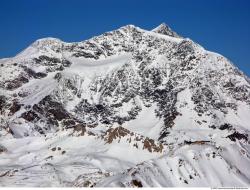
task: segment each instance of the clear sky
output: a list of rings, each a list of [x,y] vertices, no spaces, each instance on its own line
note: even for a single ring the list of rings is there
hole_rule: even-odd
[[[207,49],[213,51],[217,52],[227,57],[250,77],[250,0],[66,0],[0,0],[0,58],[13,56],[22,50],[37,39],[45,37],[55,37],[67,42],[76,41],[81,41],[128,24],[133,24],[145,29],[151,29],[164,22],[170,26],[175,31],[184,37],[188,37],[197,42]]]

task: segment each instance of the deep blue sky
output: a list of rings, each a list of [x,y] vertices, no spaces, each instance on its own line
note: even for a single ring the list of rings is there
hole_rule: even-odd
[[[151,29],[163,22],[169,25],[171,28],[184,37],[188,37],[197,42],[209,50],[219,52],[231,60],[250,77],[250,0],[66,0],[0,0],[0,58],[13,56],[37,39],[44,37],[56,37],[68,42],[75,41],[81,41],[104,32],[109,31],[128,24],[133,24],[145,29]]]

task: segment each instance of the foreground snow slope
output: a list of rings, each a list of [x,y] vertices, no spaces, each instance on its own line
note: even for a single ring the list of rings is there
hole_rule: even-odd
[[[129,25],[82,42],[67,43],[55,38],[47,38],[38,40],[15,57],[0,60],[0,168],[0,186],[57,186],[102,187],[106,186],[127,187],[154,186],[205,186],[214,187],[239,186],[244,187],[250,185],[250,149],[249,145],[250,115],[250,80],[228,60],[220,55],[206,50],[191,40],[180,36],[174,32],[166,24],[162,24],[151,31],[146,31],[135,26]]]

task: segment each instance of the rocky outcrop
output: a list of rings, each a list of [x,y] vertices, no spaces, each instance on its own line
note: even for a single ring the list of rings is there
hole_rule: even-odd
[[[150,152],[157,152],[162,153],[164,149],[164,145],[154,140],[132,132],[122,127],[117,127],[115,128],[111,128],[106,131],[102,138],[108,143],[110,144],[114,142],[112,141],[119,142],[123,140],[126,142],[127,142],[137,148],[144,149]]]

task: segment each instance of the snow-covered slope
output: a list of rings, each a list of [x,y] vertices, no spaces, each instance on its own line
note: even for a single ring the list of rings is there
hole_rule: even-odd
[[[250,186],[250,148],[249,144],[250,124],[250,80],[226,58],[220,55],[206,50],[191,40],[180,36],[169,28],[166,24],[162,24],[151,31],[146,31],[135,26],[129,25],[82,42],[67,43],[55,38],[47,38],[38,40],[15,57],[0,60],[0,186],[82,186],[87,187],[114,186],[129,187],[152,186],[208,186],[212,187],[229,186]]]

